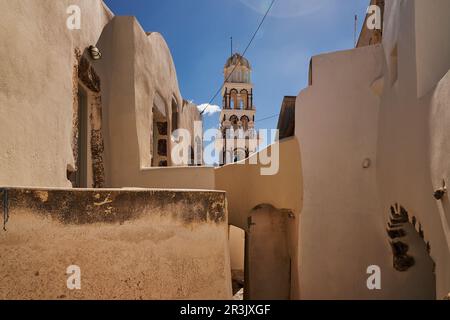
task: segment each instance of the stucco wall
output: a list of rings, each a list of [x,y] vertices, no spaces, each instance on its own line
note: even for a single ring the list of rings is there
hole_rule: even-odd
[[[288,224],[288,250],[292,260],[291,289],[291,297],[295,299],[299,298],[298,272],[299,228],[302,218],[300,212],[302,204],[302,169],[300,156],[299,143],[295,137],[290,137],[279,142],[279,171],[274,175],[261,175],[261,168],[266,166],[260,163],[251,165],[248,159],[236,164],[231,164],[215,169],[215,190],[225,190],[228,203],[229,223],[246,231],[249,229],[248,218],[252,210],[259,205],[268,204],[278,209],[285,209],[285,213],[290,212],[292,216]],[[259,154],[253,154],[251,158],[259,157]],[[267,242],[272,241],[268,237]]]
[[[157,188],[196,189],[205,189],[216,190],[215,177],[215,169],[212,167],[201,166],[203,167],[187,167],[183,166],[181,167],[159,168],[151,168],[142,170],[138,178],[133,181],[133,186]]]
[[[303,207],[301,211],[300,246],[300,286],[302,299],[363,299],[430,298],[418,267],[405,273],[396,272],[392,266],[392,255],[385,229],[387,221],[380,205],[377,187],[385,188],[387,184],[377,185],[378,155],[377,157],[379,98],[371,85],[382,75],[384,64],[382,46],[378,45],[317,56],[312,59],[313,85],[302,91],[297,99],[296,134],[300,142],[303,173]],[[372,265],[380,266],[382,273],[382,290],[368,290],[366,283],[368,277],[367,268]],[[416,261],[420,265],[426,262]]]
[[[101,0],[44,1],[22,0],[12,1],[0,0],[0,38],[4,44],[1,49],[0,74],[0,147],[0,185],[29,186],[69,187],[71,183],[67,179],[67,169],[76,167],[72,146],[74,115],[74,86],[78,85],[73,71],[77,64],[76,50],[85,56],[100,79],[101,89],[100,93],[102,118],[101,128],[105,146],[103,158],[106,180],[104,185],[108,187],[134,186],[140,178],[141,169],[151,167],[152,149],[152,110],[156,94],[161,98],[162,106],[171,133],[172,101],[178,105],[180,122],[184,128],[192,129],[191,121],[202,119],[195,107],[183,110],[183,100],[179,91],[176,72],[169,48],[161,35],[156,32],[146,33],[134,17],[114,17]],[[69,5],[79,5],[81,12],[81,30],[69,30],[66,26],[66,21],[69,16],[66,12]],[[102,53],[102,59],[97,61],[90,59],[85,49],[91,45],[96,45]],[[92,161],[88,159],[88,181],[92,182]]]
[[[171,113],[172,101],[175,100],[181,110],[182,100],[178,87],[175,68],[168,47],[161,35],[155,32],[146,35],[134,17],[115,17],[105,29],[98,44],[105,56],[96,64],[104,78],[108,79],[103,87],[104,102],[107,107],[105,118],[107,134],[105,140],[107,186],[115,187],[128,186],[146,186],[141,183],[145,169],[151,167],[152,149],[152,110],[157,94],[163,102],[162,112],[167,118],[170,133]]]
[[[416,35],[416,41],[415,45],[416,53],[417,78],[418,94],[419,97],[423,96],[435,87],[438,82],[446,73],[450,68],[450,43],[449,39],[450,21],[449,17],[450,7],[450,1],[444,0],[425,1],[415,0],[414,4],[406,3],[404,5],[414,6],[415,14],[415,25],[411,26]]]
[[[382,262],[388,266],[388,248],[383,236],[382,222],[377,203],[374,165],[376,165],[377,97],[370,91],[370,84],[381,74],[380,46],[376,46],[312,57],[312,85],[300,93],[297,99],[296,134],[300,142],[303,171],[303,192],[304,200],[301,215],[301,244],[300,275],[301,297],[305,299],[318,298],[370,298],[371,294],[367,290],[365,280],[365,271],[369,265]],[[371,158],[372,167],[365,170],[362,165],[365,158]],[[373,257],[377,255],[383,257],[383,262]]]
[[[0,136],[0,185],[55,186],[66,187],[71,185],[66,176],[67,165],[75,165],[71,148],[72,130],[72,69],[75,63],[74,51],[76,47],[84,48],[96,42],[104,26],[112,16],[100,0],[53,1],[49,0],[36,1],[32,0],[20,0],[16,1],[0,0],[0,38],[2,42],[0,49]],[[69,4],[79,5],[82,11],[81,30],[70,30],[66,28],[66,20],[69,16],[66,11]]]
[[[227,299],[231,298],[231,279],[228,249],[228,229],[225,196],[222,192],[210,192],[150,190],[46,190],[12,189],[7,191],[10,217],[6,225],[7,232],[0,232],[0,299]],[[66,285],[67,280],[66,267],[77,264],[81,269],[81,290],[69,290]]]
[[[430,254],[436,264],[436,295],[439,300],[450,292],[450,254],[448,236],[448,228],[445,224],[445,205],[448,198],[444,197],[444,202],[436,201],[433,197],[434,190],[442,186],[442,179],[448,181],[448,156],[448,142],[446,138],[448,129],[447,115],[448,103],[448,75],[438,82],[439,77],[446,74],[445,65],[446,45],[434,43],[433,37],[441,38],[440,32],[426,35],[421,31],[416,33],[417,29],[438,30],[448,33],[447,22],[438,17],[426,27],[423,22],[432,17],[435,11],[447,12],[448,3],[438,1],[428,4],[422,13],[417,12],[422,6],[422,1],[388,1],[385,22],[387,26],[383,38],[383,46],[387,60],[384,72],[384,88],[380,103],[379,131],[378,146],[377,150],[379,162],[377,177],[379,191],[383,212],[387,215],[389,206],[396,202],[408,209],[410,216],[415,216],[424,234],[424,242],[428,242],[431,248]],[[388,57],[394,45],[398,44],[398,81],[390,85],[389,76],[391,65]],[[426,44],[428,48],[421,47]]]

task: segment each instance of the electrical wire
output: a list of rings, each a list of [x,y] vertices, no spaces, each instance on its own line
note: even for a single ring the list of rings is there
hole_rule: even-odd
[[[274,118],[279,116],[281,114],[277,113],[279,114],[275,114],[271,116],[265,117],[254,121],[256,122],[254,123],[259,122],[270,119]]]

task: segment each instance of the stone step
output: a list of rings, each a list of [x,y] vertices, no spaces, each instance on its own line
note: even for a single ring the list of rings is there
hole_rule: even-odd
[[[388,228],[387,231],[388,236],[392,239],[401,238],[406,236],[406,234],[405,230],[401,228],[397,228],[393,229]]]
[[[389,217],[391,223],[396,224],[408,223],[409,221],[408,216],[406,215],[396,215],[392,216],[391,214],[390,219]]]
[[[395,224],[390,222],[389,221],[387,225],[388,229],[395,229],[400,228],[404,225],[402,224]]]

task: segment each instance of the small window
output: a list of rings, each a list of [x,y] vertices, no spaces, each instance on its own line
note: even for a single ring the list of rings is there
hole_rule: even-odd
[[[172,99],[172,133],[178,129],[178,107],[177,103],[175,99]]]

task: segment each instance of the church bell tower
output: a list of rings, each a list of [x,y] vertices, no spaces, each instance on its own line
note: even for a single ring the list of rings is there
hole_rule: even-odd
[[[220,117],[220,128],[223,140],[225,138],[222,148],[221,159],[221,164],[226,164],[232,162],[236,162],[244,159],[257,150],[256,137],[254,125],[256,109],[253,103],[253,86],[251,82],[251,73],[252,69],[248,60],[238,53],[234,53],[227,61],[224,68],[224,85],[222,91],[222,109]]]

